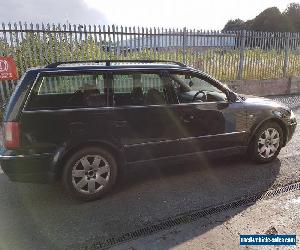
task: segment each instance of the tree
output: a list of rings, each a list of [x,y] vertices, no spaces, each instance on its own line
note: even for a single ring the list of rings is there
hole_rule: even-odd
[[[279,32],[289,31],[292,29],[289,25],[287,18],[283,16],[279,9],[276,7],[270,7],[272,8],[268,8],[262,12],[257,16],[254,18],[252,26],[252,30],[258,31],[262,31]]]
[[[253,22],[254,21],[252,18],[251,20],[247,20],[244,24],[244,29],[247,30],[252,30]]]
[[[300,32],[300,4],[298,3],[290,3],[286,9],[283,13],[283,14],[290,22],[291,26],[293,26],[294,31]]]
[[[229,20],[224,27],[222,31],[225,32],[227,31],[242,30],[244,29],[244,26],[245,22],[243,20],[239,19],[235,19],[233,20]]]
[[[290,3],[284,12],[282,14],[277,7],[272,7],[268,8],[263,11],[253,19],[245,22],[241,19],[229,20],[224,27],[223,31],[247,30],[261,31],[278,32],[300,32],[300,3]]]

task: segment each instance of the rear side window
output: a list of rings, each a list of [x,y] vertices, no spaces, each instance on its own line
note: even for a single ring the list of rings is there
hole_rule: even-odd
[[[124,106],[131,105],[135,106],[154,105],[158,105],[165,104],[169,103],[169,92],[163,79],[160,75],[156,74],[146,73],[131,73],[127,74],[114,74],[113,77],[114,106]]]
[[[50,109],[81,108],[94,107],[103,107],[107,106],[106,92],[104,75],[91,75],[83,74],[81,75],[67,75],[45,76],[40,77],[31,93],[27,107],[27,110]]]

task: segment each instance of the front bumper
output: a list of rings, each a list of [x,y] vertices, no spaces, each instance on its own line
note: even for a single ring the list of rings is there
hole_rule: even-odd
[[[294,135],[297,125],[297,123],[295,119],[294,121],[292,121],[289,125],[288,123],[287,130],[287,134],[286,143],[290,141],[291,140],[293,135]]]
[[[16,154],[16,152],[2,148],[0,152],[0,161],[1,167],[4,173],[8,176],[11,181],[22,182],[32,182],[47,183],[55,181],[55,173],[51,169],[51,163],[53,158],[53,154],[49,153],[35,154],[26,155],[20,154]]]

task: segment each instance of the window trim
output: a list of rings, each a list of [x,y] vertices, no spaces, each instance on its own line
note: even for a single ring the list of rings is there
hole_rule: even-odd
[[[38,73],[34,81],[26,98],[26,100],[21,111],[26,113],[30,112],[49,111],[73,110],[82,109],[94,109],[105,108],[109,107],[108,98],[110,90],[108,87],[109,75],[107,71],[93,70],[84,71],[80,70],[81,71],[67,70],[62,70],[58,71],[43,71]],[[63,107],[65,108],[52,109],[44,108],[40,108],[33,110],[28,109],[28,105],[34,89],[39,82],[42,77],[49,76],[60,76],[67,75],[65,76],[80,75],[101,75],[105,75],[104,80],[104,88],[106,87],[107,88],[106,97],[106,106],[104,107],[85,107],[69,108]]]

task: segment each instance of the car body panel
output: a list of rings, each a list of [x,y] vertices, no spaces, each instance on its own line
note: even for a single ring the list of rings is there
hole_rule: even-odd
[[[243,95],[244,100],[243,102],[247,111],[247,119],[248,129],[250,132],[250,140],[259,127],[264,123],[271,120],[277,121],[281,126],[285,133],[284,142],[284,146],[291,138],[291,136],[294,132],[297,124],[295,119],[290,119],[291,111],[287,106],[278,102],[266,98],[250,96]]]
[[[198,103],[174,105],[172,110],[173,116],[173,121],[177,126],[177,134],[180,135],[180,152],[181,154],[197,152],[201,152],[209,150],[214,150],[222,148],[240,146],[244,145],[246,128],[246,111],[240,103],[218,102],[213,102],[209,103]]]

